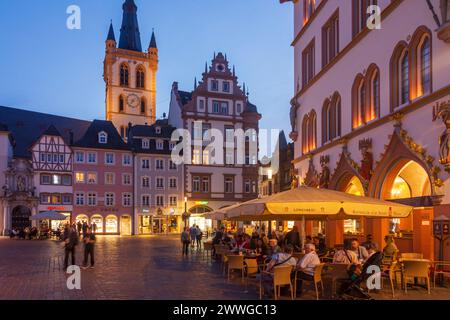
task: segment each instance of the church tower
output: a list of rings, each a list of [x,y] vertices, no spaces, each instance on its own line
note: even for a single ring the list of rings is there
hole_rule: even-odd
[[[113,26],[111,22],[106,42],[106,50],[104,64],[104,79],[106,86],[106,119],[112,121],[123,138],[127,139],[127,133],[129,122],[133,125],[152,125],[156,120],[156,75],[158,67],[158,50],[154,31],[152,34],[150,43],[146,53],[142,49],[141,40],[137,16],[137,7],[134,0],[126,0],[123,5],[123,17],[118,47],[116,40]]]

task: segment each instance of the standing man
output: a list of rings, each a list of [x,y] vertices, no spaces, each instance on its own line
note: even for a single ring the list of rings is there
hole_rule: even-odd
[[[197,239],[197,230],[196,225],[193,225],[190,229],[189,231],[190,235],[191,242],[191,246],[194,247]]]
[[[95,222],[93,222],[92,227],[93,233],[96,234],[97,228],[97,226]]]
[[[196,231],[196,236],[197,248],[200,249],[201,249],[201,244],[203,236],[203,232],[202,231],[197,224]]]
[[[88,225],[86,221],[83,221],[82,228],[83,238],[86,237],[88,226]]]
[[[94,267],[95,262],[94,257],[94,247],[96,239],[95,234],[93,234],[91,228],[87,228],[86,230],[86,234],[83,239],[84,245],[84,258],[83,269],[87,269],[88,267],[88,260],[90,256],[90,268],[93,269]]]
[[[284,239],[284,244],[285,246],[290,245],[295,249],[293,250],[298,252],[301,251],[301,245],[300,234],[296,225],[294,225],[291,231],[289,231],[286,235]]]
[[[186,226],[184,229],[184,230],[181,235],[181,241],[183,246],[182,253],[183,257],[185,254],[186,256],[188,255],[189,247],[191,241],[190,240],[190,235],[188,231],[189,230]]]
[[[71,226],[68,232],[67,238],[64,239],[65,243],[65,252],[64,267],[64,271],[66,271],[68,267],[69,254],[70,256],[71,254],[71,261],[72,265],[76,265],[75,258],[75,253],[76,247],[79,243],[79,239],[77,231],[75,226]]]
[[[83,226],[81,222],[79,220],[77,223],[77,228],[78,234],[80,237],[82,229]]]

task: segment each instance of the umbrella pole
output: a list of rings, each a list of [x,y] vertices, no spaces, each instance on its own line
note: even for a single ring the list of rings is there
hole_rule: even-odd
[[[302,219],[302,246],[301,250],[303,251],[304,250],[304,246],[306,241],[306,234],[305,221],[305,217],[303,214]]]

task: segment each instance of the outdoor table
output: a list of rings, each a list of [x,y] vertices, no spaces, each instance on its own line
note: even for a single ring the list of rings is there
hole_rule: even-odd
[[[404,272],[403,263],[405,261],[412,261],[423,262],[427,262],[429,263],[429,267],[430,269],[432,265],[432,261],[428,259],[423,259],[405,258],[399,258],[398,260],[400,264],[401,275],[402,287],[407,286],[407,283],[404,283],[404,279],[403,272]],[[419,284],[418,283],[417,278],[414,278],[414,286],[418,286],[423,287],[423,285]]]
[[[339,280],[348,280],[349,278],[347,270],[348,270],[349,265],[345,264],[335,264],[331,263],[333,264],[326,264],[323,272],[322,279],[327,280],[332,283],[331,284],[331,298],[335,297],[336,295],[336,285]]]

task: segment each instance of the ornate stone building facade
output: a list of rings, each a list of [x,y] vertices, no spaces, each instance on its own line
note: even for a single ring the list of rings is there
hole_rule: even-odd
[[[361,0],[294,1],[295,23],[295,37],[294,41],[296,85],[291,109],[292,137],[295,141],[295,169],[300,181],[307,185],[325,187],[346,192],[410,204],[415,208],[411,216],[405,219],[366,219],[327,223],[325,230],[329,244],[342,243],[344,237],[373,234],[377,243],[382,244],[384,235],[394,234],[401,252],[420,252],[430,259],[436,257],[435,242],[433,238],[433,219],[444,214],[448,216],[450,205],[450,181],[447,169],[449,156],[448,137],[448,120],[450,97],[450,47],[448,41],[448,1],[431,0],[430,5],[420,0],[367,1]],[[371,28],[370,15],[362,14],[369,5],[375,5],[373,15],[380,9],[381,29]]]

